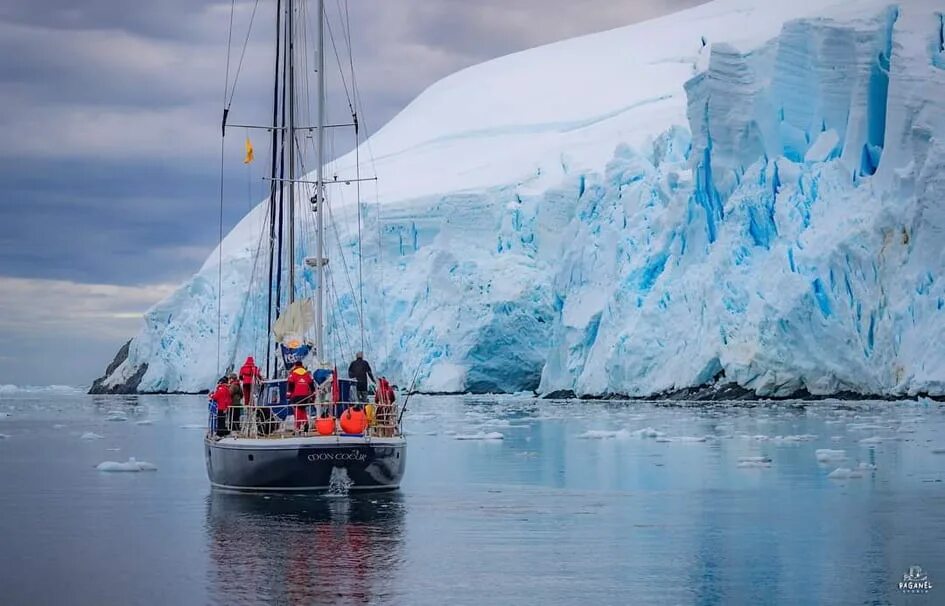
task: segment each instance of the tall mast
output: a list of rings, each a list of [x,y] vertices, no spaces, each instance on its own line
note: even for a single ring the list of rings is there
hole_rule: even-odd
[[[325,95],[324,62],[324,0],[318,0],[317,4],[318,22],[318,54],[317,67],[318,83],[317,92],[318,102],[316,131],[317,147],[316,170],[316,202],[315,207],[316,217],[317,279],[316,302],[316,354],[321,360],[326,360],[323,344],[323,310],[324,258],[323,218],[324,198],[323,175],[324,151],[324,117]]]
[[[288,88],[287,92],[289,107],[287,130],[288,138],[288,158],[289,170],[288,191],[289,195],[288,214],[288,268],[289,272],[288,281],[288,300],[290,304],[295,300],[295,187],[296,172],[295,151],[295,131],[294,64],[294,0],[287,0],[287,40],[288,66]]]

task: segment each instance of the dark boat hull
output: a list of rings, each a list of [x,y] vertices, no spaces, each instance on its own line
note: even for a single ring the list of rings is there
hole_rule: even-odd
[[[406,456],[406,441],[402,438],[322,438],[314,437],[270,440],[243,439],[205,440],[205,453],[208,475],[214,487],[243,491],[287,491],[294,492],[327,491],[340,481],[348,490],[392,490],[398,488],[405,470]]]

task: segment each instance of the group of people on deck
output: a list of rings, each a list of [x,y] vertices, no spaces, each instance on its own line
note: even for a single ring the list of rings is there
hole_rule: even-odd
[[[238,375],[234,373],[220,378],[210,397],[216,404],[216,434],[221,437],[240,430],[240,421],[243,407],[251,402],[254,383],[262,381],[263,377],[253,358],[248,356]],[[391,406],[396,398],[393,389],[383,377],[380,382],[376,380],[370,365],[364,358],[362,352],[357,352],[356,357],[349,366],[348,377],[355,380],[356,401],[343,412],[339,420],[343,433],[362,433],[374,419],[375,408],[369,402],[369,383],[376,385],[375,405]],[[317,404],[313,400],[318,391],[318,386],[332,378],[332,371],[324,368],[315,369],[314,377],[301,362],[296,362],[288,372],[286,390],[288,402],[293,408],[296,432],[307,433],[311,430],[308,415],[308,406]],[[320,433],[334,433],[334,419],[329,416],[327,406],[323,410],[319,405],[320,413],[315,425]],[[258,409],[266,426],[273,421],[271,411],[267,408]],[[325,422],[331,420],[330,426]]]

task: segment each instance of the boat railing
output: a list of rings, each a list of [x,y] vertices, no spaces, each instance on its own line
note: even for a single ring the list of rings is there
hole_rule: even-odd
[[[212,407],[208,423],[208,435],[274,439],[306,436],[346,436],[361,435],[369,437],[393,437],[402,435],[399,420],[399,406],[395,403],[387,404],[379,403],[314,401],[299,403],[278,403],[263,405],[255,403],[248,405],[231,405],[223,415],[218,415]],[[373,415],[368,415],[368,425],[362,433],[356,434],[347,433],[341,428],[340,417],[349,408],[353,408],[362,406],[366,413],[371,410]],[[326,418],[333,419],[332,431],[328,433],[318,430],[317,421]],[[296,408],[305,408],[305,418],[295,418]],[[223,427],[218,426],[220,422],[224,423]]]

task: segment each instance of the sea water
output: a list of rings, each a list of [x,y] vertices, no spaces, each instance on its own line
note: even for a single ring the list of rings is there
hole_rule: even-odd
[[[225,604],[274,603],[487,604],[768,604],[945,603],[945,408],[930,402],[815,402],[688,404],[542,401],[522,396],[413,397],[405,420],[408,439],[407,472],[400,492],[377,494],[349,492],[347,496],[245,495],[211,490],[206,477],[201,442],[207,407],[203,396],[92,397],[73,392],[0,393],[0,604]],[[933,587],[928,593],[906,594],[898,587],[912,567],[920,567]],[[146,461],[158,469],[139,473],[109,473],[96,468],[101,462]]]

